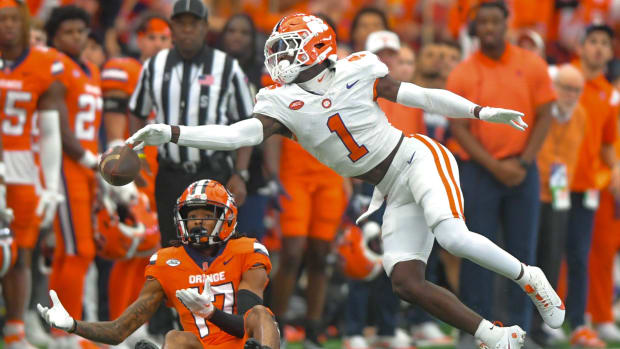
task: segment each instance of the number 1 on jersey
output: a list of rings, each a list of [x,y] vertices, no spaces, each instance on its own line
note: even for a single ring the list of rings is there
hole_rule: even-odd
[[[357,161],[368,153],[368,150],[365,145],[358,145],[348,129],[347,129],[338,113],[337,113],[329,117],[327,124],[331,132],[335,132],[343,143],[349,152],[348,156],[353,162]]]

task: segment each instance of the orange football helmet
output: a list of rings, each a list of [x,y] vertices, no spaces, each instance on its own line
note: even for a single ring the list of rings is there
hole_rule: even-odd
[[[299,73],[328,59],[335,62],[337,58],[336,34],[330,26],[318,17],[299,13],[287,16],[281,19],[265,43],[265,64],[272,79],[276,82],[281,84],[293,82]]]
[[[7,227],[0,229],[0,278],[4,276],[11,268],[15,264],[17,256],[17,244],[15,240],[12,235],[11,230]]]
[[[382,269],[380,245],[380,226],[375,222],[371,221],[364,224],[363,228],[361,229],[354,225],[347,226],[338,248],[343,261],[343,271],[346,276],[352,279],[369,281],[375,278]]]
[[[190,184],[177,201],[174,214],[174,219],[177,226],[177,236],[183,244],[203,244],[210,245],[222,243],[228,240],[235,232],[237,221],[237,206],[231,193],[221,184],[215,180],[205,179]],[[213,216],[204,218],[201,220],[215,220],[217,221],[213,229],[209,232],[201,226],[191,229],[186,228],[189,220],[194,220],[187,218],[190,211],[198,208],[202,208],[213,212]]]
[[[95,240],[97,244],[99,256],[104,258],[113,260],[120,259],[127,259],[140,256],[147,256],[153,253],[160,245],[160,236],[156,211],[150,210],[148,197],[144,193],[140,193],[137,200],[128,207],[124,206],[118,206],[116,211],[111,212],[105,208],[101,209],[98,213],[98,229]]]

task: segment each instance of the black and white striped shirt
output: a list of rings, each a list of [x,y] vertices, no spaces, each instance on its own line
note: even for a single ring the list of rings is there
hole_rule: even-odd
[[[154,108],[156,111],[155,123],[192,126],[209,124],[228,125],[251,116],[253,106],[253,98],[248,85],[248,80],[238,63],[237,60],[219,50],[206,46],[192,61],[184,61],[176,49],[162,50],[144,63],[137,86],[131,98],[129,106],[134,115],[146,119]],[[180,147],[176,144],[169,143],[161,146],[159,154],[162,158],[175,163],[198,162],[205,156],[209,156],[212,152],[194,148]]]

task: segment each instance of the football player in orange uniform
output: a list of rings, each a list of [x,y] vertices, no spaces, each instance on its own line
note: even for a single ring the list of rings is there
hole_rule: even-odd
[[[108,142],[107,149],[124,144],[124,139],[128,136],[127,117],[127,107],[129,99],[137,83],[142,67],[141,63],[162,49],[171,48],[171,33],[167,22],[163,17],[151,16],[146,18],[137,30],[138,44],[141,53],[140,61],[129,57],[113,58],[107,61],[102,70],[103,114],[103,120]],[[137,257],[116,261],[110,273],[109,284],[110,295],[114,289],[115,294],[122,290],[122,296],[109,297],[110,318],[117,318],[137,297],[144,280],[144,269],[149,261],[149,257]],[[157,147],[147,147],[141,156],[148,163],[148,169],[141,170],[141,177],[146,181],[139,187],[140,191],[148,196],[152,208],[156,207],[154,196],[155,175],[157,170]],[[114,193],[114,191],[128,191],[127,186],[119,187],[109,186],[110,191],[120,197],[128,197],[122,193]],[[129,278],[130,284],[137,287],[128,287],[127,282]]]
[[[2,281],[3,291],[7,308],[7,324],[4,329],[4,339],[5,347],[31,348],[24,338],[23,318],[25,305],[29,297],[31,280],[30,267],[32,252],[38,237],[39,225],[50,226],[53,220],[58,201],[62,199],[57,185],[60,175],[60,157],[61,149],[59,115],[62,110],[63,92],[62,85],[56,81],[63,70],[63,64],[58,61],[57,53],[45,48],[29,46],[29,19],[27,5],[13,0],[0,0],[0,106],[3,158],[0,162],[0,220],[5,223],[12,221],[11,226],[18,248],[18,259],[15,267],[8,272]],[[38,140],[42,148],[45,188],[38,198],[35,189],[37,172],[32,148],[31,131],[35,123],[35,113],[37,111],[41,136]]]
[[[140,52],[140,61],[129,57],[113,58],[107,61],[102,70],[102,88],[104,100],[104,112],[103,117],[108,143],[107,149],[124,144],[124,139],[128,138],[128,121],[127,108],[129,100],[137,84],[142,67],[142,63],[161,50],[172,47],[171,34],[168,23],[163,17],[151,16],[146,18],[137,30],[137,42]],[[144,158],[148,166],[148,170],[143,170],[140,175],[145,181],[141,187],[141,191],[146,193],[151,201],[151,207],[156,207],[154,199],[154,191],[155,175],[158,164],[156,147],[147,147],[144,151]],[[113,187],[112,190],[122,187]]]
[[[102,104],[99,69],[94,65],[80,60],[80,56],[87,43],[89,16],[84,10],[74,6],[64,6],[55,8],[45,26],[50,44],[61,52],[65,71],[61,79],[66,89],[65,100],[68,112],[66,118],[61,118],[63,151],[61,190],[67,200],[58,207],[58,216],[55,222],[56,246],[49,283],[50,288],[60,290],[62,299],[71,315],[81,320],[84,279],[88,269],[95,256],[93,212],[96,186],[95,170],[97,166],[98,141]],[[53,335],[65,335],[59,331]]]
[[[271,265],[266,248],[253,238],[240,237],[235,230],[237,219],[237,207],[232,196],[223,185],[213,180],[205,179],[192,183],[177,201],[174,214],[177,231],[178,241],[174,246],[162,249],[152,255],[145,272],[147,279],[137,300],[116,320],[107,322],[84,322],[74,320],[63,307],[54,291],[49,291],[54,305],[51,309],[38,305],[39,310],[46,321],[52,326],[98,342],[116,344],[121,342],[153,315],[162,300],[178,311],[184,331],[171,331],[167,333],[164,348],[243,348],[247,339],[253,337],[264,345],[274,349],[279,348],[279,335],[271,312],[261,304]]]

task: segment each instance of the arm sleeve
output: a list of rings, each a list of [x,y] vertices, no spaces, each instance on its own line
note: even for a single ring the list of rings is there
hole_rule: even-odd
[[[255,118],[251,118],[229,125],[178,126],[181,129],[177,145],[192,147],[201,149],[220,150],[228,151],[237,149],[242,147],[258,145],[263,141],[263,126],[261,121]]]
[[[231,114],[233,118],[232,121],[244,120],[251,116],[254,103],[253,102],[253,97],[249,86],[248,79],[235,59],[232,66],[231,91],[230,108],[232,113]]]
[[[476,104],[456,94],[446,90],[440,89],[430,89],[421,87],[411,83],[402,82],[397,95],[397,102],[403,105],[416,108],[421,108],[427,111],[451,117],[460,118],[474,118],[473,112]]]
[[[39,112],[40,134],[41,164],[44,176],[46,190],[58,193],[59,191],[61,166],[62,160],[62,150],[60,130],[60,118],[58,110],[45,110]]]
[[[154,62],[152,59],[148,59],[144,64],[136,87],[130,99],[129,106],[130,111],[135,115],[143,119],[147,119],[153,108],[152,94],[150,90],[152,79],[152,74],[154,66]]]

